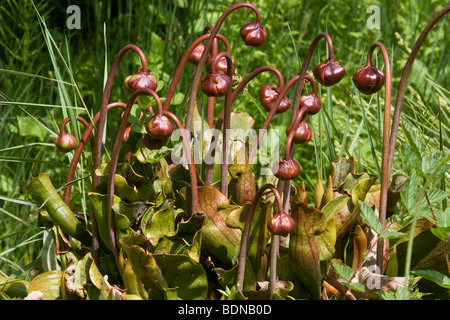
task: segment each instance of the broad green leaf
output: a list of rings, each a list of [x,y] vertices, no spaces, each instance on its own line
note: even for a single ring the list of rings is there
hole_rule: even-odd
[[[360,208],[360,214],[361,218],[365,220],[369,227],[373,230],[379,235],[380,235],[382,231],[383,231],[382,226],[378,218],[370,207],[364,202],[358,199],[358,203]]]
[[[165,235],[171,233],[175,231],[175,222],[174,205],[174,201],[172,200],[166,203],[162,208],[154,213],[151,220],[151,224],[144,229],[143,231],[146,237],[150,242],[154,246],[156,246],[159,240]]]
[[[416,275],[436,283],[437,284],[442,287],[448,289],[450,289],[450,278],[446,275],[442,273],[435,270],[416,270],[411,272]]]
[[[176,296],[180,299],[188,300],[199,299],[206,299],[208,288],[208,284],[205,272],[202,265],[185,255],[167,254],[155,254],[154,257],[159,267],[163,274],[169,288],[176,288]]]
[[[354,270],[350,267],[349,266],[340,264],[332,261],[331,263],[341,277],[348,282],[353,274],[354,272]]]
[[[164,294],[163,290],[169,288],[160,268],[157,264],[155,259],[152,254],[142,248],[147,246],[149,242],[143,235],[131,235],[127,237],[124,237],[119,240],[125,252],[127,257],[130,261],[134,272],[141,280],[146,290],[149,294],[150,299],[155,299],[160,300],[164,298]]]
[[[43,300],[58,300],[62,299],[61,285],[64,272],[60,270],[49,271],[38,275],[29,283],[28,293],[34,291],[39,291],[43,293]]]

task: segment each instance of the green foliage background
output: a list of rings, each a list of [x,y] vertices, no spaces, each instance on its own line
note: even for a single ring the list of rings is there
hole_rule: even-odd
[[[104,82],[109,68],[116,54],[124,45],[132,43],[142,48],[149,63],[149,68],[164,84],[158,93],[164,98],[168,83],[184,51],[208,23],[214,25],[221,13],[236,1],[193,0],[151,1],[136,0],[72,1],[5,0],[0,6],[0,274],[31,278],[40,267],[44,232],[37,222],[36,208],[26,194],[26,184],[41,172],[48,172],[55,186],[63,186],[71,156],[58,153],[53,144],[63,118],[75,114],[92,116],[98,111]],[[381,130],[384,90],[372,98],[358,95],[351,78],[357,68],[365,63],[367,48],[375,41],[383,42],[392,56],[394,105],[399,80],[409,52],[420,33],[430,19],[446,5],[446,1],[294,1],[290,0],[268,1],[251,1],[261,10],[262,22],[268,31],[266,42],[261,48],[245,47],[239,37],[239,26],[255,19],[250,10],[239,10],[228,17],[220,31],[230,40],[232,57],[239,75],[243,77],[260,66],[271,65],[279,69],[287,81],[297,74],[310,43],[318,33],[325,31],[331,35],[336,57],[346,69],[348,75],[333,89],[319,88],[323,111],[311,122],[314,132],[314,141],[297,149],[296,157],[302,168],[301,178],[312,192],[319,171],[324,181],[331,172],[330,162],[340,156],[356,156],[358,172],[367,171],[375,174],[381,165]],[[393,171],[407,175],[414,169],[402,145],[410,146],[415,141],[421,141],[423,153],[440,152],[449,153],[450,63],[448,34],[450,17],[446,17],[435,28],[425,42],[414,65],[404,105],[398,146]],[[233,110],[250,112],[256,121],[254,128],[259,128],[266,114],[257,98],[260,86],[277,81],[272,75],[265,74],[254,79],[233,106]],[[120,66],[110,101],[126,101],[128,96],[121,82],[127,75],[137,72],[138,56],[128,55]],[[81,10],[81,30],[69,30],[66,26],[67,6],[77,4]],[[380,7],[381,29],[369,29],[365,24],[370,15],[366,10],[372,4]],[[119,113],[109,116],[106,150],[111,150],[120,117]],[[178,87],[178,91],[188,95],[194,71],[194,66],[187,66]],[[80,180],[74,193],[74,202],[85,206],[84,180]],[[271,126],[283,133],[291,115],[276,116]],[[326,44],[322,41],[312,59],[312,66],[326,58]],[[444,191],[449,190],[449,180],[444,171],[432,186]],[[88,153],[82,160],[82,169],[87,176],[90,172],[90,159]],[[414,131],[414,141],[404,135],[403,123]],[[185,101],[172,112],[182,118],[186,105]],[[448,196],[438,204],[443,211],[448,205]],[[382,55],[377,53],[378,65],[383,68]],[[72,125],[71,129],[76,133],[82,128]],[[36,12],[45,20],[45,29]]]

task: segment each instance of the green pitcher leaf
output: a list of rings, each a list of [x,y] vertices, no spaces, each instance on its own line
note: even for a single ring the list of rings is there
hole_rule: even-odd
[[[214,186],[198,187],[199,212],[206,214],[205,224],[202,230],[202,244],[204,251],[230,266],[234,264],[239,251],[241,231],[240,230],[228,227],[226,222],[229,215],[236,207],[230,207],[228,199]],[[180,192],[185,198],[187,203],[190,203],[190,188],[183,188]]]
[[[267,245],[271,237],[271,234],[266,226],[268,221],[271,220],[273,204],[271,201],[263,202],[260,201],[256,206],[248,237],[247,254],[250,264],[246,266],[252,266],[255,274],[259,274],[260,272],[265,273],[265,270],[261,270],[263,263],[260,261],[267,250]],[[228,227],[238,228],[242,231],[244,228],[247,218],[247,214],[251,205],[249,204],[242,207],[240,207],[232,211],[228,217],[227,222]]]
[[[295,221],[295,226],[290,235],[289,252],[291,267],[296,275],[308,290],[312,299],[320,299],[321,291],[321,282],[322,282],[320,249],[316,236],[324,232],[327,226],[327,222],[322,212],[314,208],[309,207],[303,203],[298,203],[291,201],[291,214]]]
[[[70,208],[65,203],[51,182],[48,173],[42,173],[31,181],[29,185],[29,193],[38,206],[43,207],[47,212],[54,224],[59,226],[62,230],[64,232],[78,240],[85,243],[91,243],[91,237],[86,228],[76,217]]]
[[[61,285],[64,272],[60,270],[52,270],[54,271],[49,271],[38,275],[30,282],[28,290],[28,294],[34,291],[39,291],[43,293],[43,300],[58,300],[62,299]]]
[[[174,201],[170,200],[159,210],[154,213],[151,220],[151,224],[142,230],[147,238],[153,246],[156,246],[159,240],[165,235],[171,233],[175,231],[175,222],[174,205]]]
[[[208,288],[208,284],[205,271],[201,265],[187,256],[179,254],[155,254],[154,257],[159,267],[163,274],[169,288],[176,288],[176,296],[180,299],[188,300],[199,299],[206,299]],[[165,292],[169,289],[165,288]],[[173,297],[173,292],[172,293],[172,299]]]
[[[353,157],[351,157],[348,159],[342,157],[337,160],[332,162],[333,174],[332,172],[333,183],[333,187],[336,188],[342,184],[346,178],[348,174],[354,174],[355,172],[355,161]]]
[[[108,228],[107,205],[107,195],[100,194],[92,192],[88,194],[91,200],[98,225],[100,238],[107,247],[111,249],[109,238]],[[130,221],[126,215],[116,212],[121,207],[117,205],[119,205],[121,201],[120,197],[114,196],[113,209],[112,211],[114,215],[115,227],[116,235],[117,239],[126,236],[130,233]]]
[[[168,285],[163,275],[161,270],[157,264],[155,259],[151,253],[147,252],[144,248],[149,245],[148,240],[142,235],[131,235],[127,237],[124,237],[119,240],[125,252],[127,257],[131,263],[134,272],[141,280],[146,290],[149,294],[150,299],[155,299],[160,300],[164,298],[164,294],[163,289],[167,289]]]

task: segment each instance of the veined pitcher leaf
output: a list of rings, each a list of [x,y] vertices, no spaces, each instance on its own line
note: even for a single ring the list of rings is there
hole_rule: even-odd
[[[34,201],[40,206],[42,206],[47,212],[54,224],[58,225],[64,232],[76,239],[85,243],[91,243],[91,237],[86,228],[76,217],[68,205],[67,206],[54,187],[51,182],[48,173],[42,173],[31,181],[29,185],[29,192]]]
[[[303,203],[297,203],[291,200],[291,214],[295,221],[295,226],[290,235],[289,250],[289,254],[291,266],[295,274],[310,293],[312,299],[320,299],[321,291],[322,274],[321,269],[321,251],[326,249],[321,248],[317,237],[325,231],[327,227],[327,221],[322,212],[314,208],[309,207]],[[320,241],[326,241],[324,236]]]
[[[226,222],[229,215],[236,207],[230,207],[228,199],[214,186],[198,187],[199,212],[206,214],[205,224],[202,230],[202,244],[204,251],[215,257],[226,264],[230,266],[234,264],[239,251],[241,232],[240,230],[228,227]],[[180,192],[186,200],[187,204],[191,202],[190,188],[183,188]]]

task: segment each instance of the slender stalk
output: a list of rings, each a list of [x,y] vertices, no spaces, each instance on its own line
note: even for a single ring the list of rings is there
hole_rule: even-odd
[[[194,76],[191,89],[190,97],[188,103],[188,108],[186,116],[185,124],[185,128],[189,130],[192,124],[192,120],[195,103],[198,89],[199,83],[202,73],[203,68],[206,62],[207,56],[208,58],[208,53],[212,45],[213,41],[217,34],[222,24],[228,15],[235,10],[242,7],[246,7],[251,9],[255,12],[256,16],[257,22],[260,23],[261,17],[259,10],[253,5],[249,3],[236,3],[228,8],[220,17],[217,22],[215,26],[211,32],[208,40],[205,45],[205,49],[197,66]]]
[[[125,131],[128,124],[128,119],[134,102],[140,95],[152,95],[157,102],[160,114],[162,111],[162,104],[157,94],[153,90],[147,89],[139,89],[134,91],[130,97],[123,113],[122,118],[111,156],[111,159],[109,165],[108,184],[107,189],[107,213],[106,211],[108,226],[108,234],[111,246],[119,271],[122,272],[122,267],[119,260],[119,251],[116,239],[114,216],[112,212],[112,208],[114,201],[114,191],[115,187],[114,183],[115,179],[115,175],[117,168],[119,153],[122,144]]]
[[[221,175],[221,192],[228,198],[228,164],[229,142],[229,133],[231,118],[231,92],[232,88],[231,84],[225,95],[224,117],[223,132],[222,154]],[[218,61],[224,57],[226,58],[227,62],[227,69],[228,75],[231,80],[232,74],[232,59],[230,55],[226,52],[220,52],[214,59],[211,63],[211,72],[214,73],[215,71],[215,66]]]
[[[247,251],[248,241],[249,234],[252,221],[256,207],[260,199],[264,193],[267,189],[271,189],[274,194],[279,208],[281,208],[282,203],[281,198],[278,191],[273,184],[265,184],[258,190],[249,208],[245,225],[242,234],[241,239],[240,252],[238,257],[237,290],[242,293],[245,273]],[[270,269],[272,273],[276,274],[275,270]],[[271,257],[273,254],[271,251]]]
[[[389,149],[391,106],[391,88],[392,84],[391,73],[391,67],[389,55],[384,45],[380,42],[375,42],[370,46],[368,53],[368,61],[370,61],[374,49],[378,47],[382,52],[385,65],[385,72],[386,76],[385,89],[384,117],[383,132],[382,161],[381,183],[379,211],[379,220],[384,230],[385,227],[389,178]],[[384,243],[383,239],[379,239],[377,246],[377,265],[380,269],[381,274],[383,273]]]
[[[389,157],[389,176],[391,172],[398,133],[400,117],[402,109],[402,106],[407,85],[407,81],[417,54],[427,36],[436,23],[446,14],[450,11],[450,5],[448,5],[437,14],[433,17],[424,29],[414,45],[409,56],[403,71],[399,84],[397,95],[393,120],[392,124],[390,140]]]
[[[147,72],[147,62],[144,54],[140,48],[134,45],[130,44],[124,47],[119,51],[114,60],[106,82],[102,97],[99,122],[97,130],[96,138],[96,142],[94,146],[93,161],[92,189],[94,191],[99,182],[99,178],[95,174],[95,170],[100,166],[101,160],[101,152],[103,135],[106,124],[107,105],[115,76],[118,68],[122,59],[126,52],[133,50],[139,55],[141,62],[143,71]]]
[[[189,56],[196,47],[205,40],[210,38],[212,34],[204,34],[196,39],[188,48],[183,55],[178,65],[171,82],[169,86],[168,91],[166,95],[166,99],[163,105],[163,110],[169,110],[171,101],[175,92],[175,90],[185,66],[188,60]],[[230,46],[228,40],[224,36],[220,34],[214,35],[219,39],[225,44],[226,48],[226,52],[230,52]],[[205,56],[208,56],[207,52]],[[206,52],[206,46],[205,49]]]
[[[328,59],[334,59],[334,53],[333,46],[331,38],[328,33],[323,32],[318,34],[313,40],[308,50],[304,60],[302,64],[302,67],[298,77],[297,85],[293,105],[292,110],[291,121],[291,125],[295,121],[298,111],[300,104],[300,100],[302,93],[306,72],[312,57],[312,55],[318,43],[322,38],[326,39],[328,46]],[[284,184],[284,194],[283,198],[285,211],[289,206],[289,197],[290,193],[291,185],[287,180]],[[292,159],[294,149],[292,148],[289,155]]]
[[[323,32],[319,34],[315,37],[311,43],[304,60],[302,66],[299,76],[297,84],[296,91],[294,99],[292,112],[291,123],[293,122],[298,111],[299,107],[299,103],[301,96],[303,88],[304,80],[306,73],[308,67],[312,57],[312,55],[319,41],[323,38],[325,38],[328,44],[329,54],[330,59],[334,58],[334,53],[333,46],[331,38],[328,33]]]
[[[186,154],[190,156],[190,159],[188,159],[188,163],[191,183],[191,215],[198,213],[198,185],[196,171],[189,143],[189,140],[186,134],[185,130],[183,126],[177,117],[172,113],[168,111],[164,110],[163,114],[169,117],[173,121],[174,121],[179,130],[182,137],[183,142],[183,146]]]
[[[64,190],[63,201],[70,207],[70,199],[72,187],[72,184],[70,184],[74,179],[75,174],[78,163],[87,140],[92,134],[93,129],[96,124],[99,121],[100,113],[99,111],[93,118],[91,123],[89,123],[84,132],[76,149],[71,162],[66,179],[66,183],[67,185]],[[113,108],[120,107],[125,108],[127,104],[119,102],[115,102],[107,105],[107,111]]]
[[[258,138],[256,143],[252,148],[249,155],[249,163],[253,163],[253,159],[256,153],[257,149],[263,138],[265,133],[274,117],[279,104],[281,103],[282,99],[286,96],[287,92],[295,82],[297,82],[300,76],[298,75],[288,81],[288,83],[284,86],[276,100],[274,101],[273,106],[263,124],[260,131],[259,130]]]
[[[264,66],[258,68],[247,75],[235,89],[232,93],[230,100],[230,104],[232,104],[239,94],[248,83],[259,74],[266,71],[274,72],[277,76],[279,85],[278,86],[280,90],[284,87],[284,80],[281,72],[277,69],[271,66]],[[214,167],[214,163],[208,164],[207,165],[205,176],[205,185],[210,185],[212,182],[212,176]],[[224,119],[224,108],[223,108],[215,124],[215,129],[219,130],[222,127]],[[211,155],[214,156],[213,151],[214,150],[210,150]],[[275,110],[279,103],[277,105],[275,102],[274,106]],[[273,111],[272,118],[275,113]],[[271,119],[267,122],[270,123]],[[281,102],[281,98],[279,101]],[[212,143],[211,146],[212,149]]]

